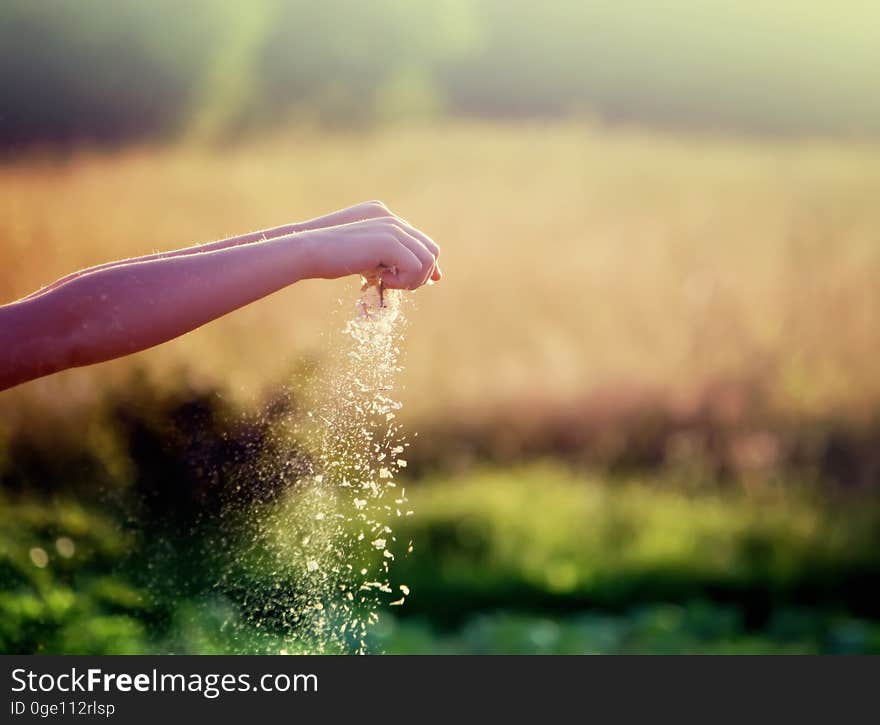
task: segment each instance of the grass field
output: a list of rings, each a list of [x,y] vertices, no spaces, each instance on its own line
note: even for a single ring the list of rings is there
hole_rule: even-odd
[[[443,248],[444,281],[409,300],[402,417],[413,438],[405,479],[416,515],[398,534],[416,542],[412,559],[398,562],[393,576],[413,587],[406,606],[383,618],[371,636],[374,652],[878,652],[880,412],[880,205],[880,147],[873,143],[682,136],[577,123],[446,122],[359,134],[302,129],[234,146],[179,145],[76,152],[63,158],[35,155],[0,167],[0,301],[10,301],[78,267],[277,225],[377,197],[433,235]],[[322,357],[358,287],[350,280],[297,285],[171,343],[126,359],[29,383],[0,395],[0,652],[251,652],[289,647],[282,628],[237,626],[236,592],[217,589],[215,542],[226,537],[223,497],[250,504],[258,497],[237,484],[254,478],[256,462],[240,452],[255,451],[279,409],[277,391],[304,365]],[[241,580],[256,587],[297,587],[254,565]]]
[[[793,486],[757,496],[727,491],[684,496],[671,476],[612,481],[577,475],[546,462],[517,469],[485,469],[450,479],[426,480],[412,492],[416,514],[396,535],[415,540],[415,553],[395,566],[394,583],[408,583],[414,595],[403,609],[384,611],[370,641],[374,652],[879,652],[880,638],[875,581],[880,566],[876,506],[826,507],[809,492]],[[234,592],[219,590],[212,575],[234,548],[219,557],[211,538],[144,535],[96,504],[59,499],[47,505],[8,497],[0,501],[0,650],[58,652],[247,652],[302,648],[284,628],[273,630],[272,615],[244,622]],[[279,579],[274,566],[246,566],[248,589],[277,595],[300,585],[296,577]],[[38,568],[33,563],[35,546],[44,552],[48,563]],[[227,521],[222,536],[232,535]]]
[[[516,401],[537,410],[595,389],[625,383],[630,391],[661,388],[681,406],[702,385],[720,380],[758,380],[773,407],[797,416],[836,413],[865,417],[876,409],[880,396],[876,364],[880,351],[880,207],[880,149],[870,144],[679,137],[574,124],[461,123],[413,128],[391,128],[365,136],[302,131],[233,147],[164,147],[74,154],[62,160],[35,157],[0,168],[0,299],[11,300],[75,268],[119,257],[166,249],[307,217],[377,196],[432,234],[443,247],[445,282],[416,294],[407,350],[405,409],[415,419],[455,419]],[[303,355],[320,355],[331,308],[353,296],[353,282],[306,282],[174,342],[125,361],[65,374],[3,395],[7,412],[35,399],[54,405],[89,400],[135,366],[155,372],[160,381],[185,368],[192,381],[221,381],[231,394],[247,399],[281,380]]]

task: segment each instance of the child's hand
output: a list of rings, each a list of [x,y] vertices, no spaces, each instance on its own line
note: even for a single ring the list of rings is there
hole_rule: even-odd
[[[301,232],[292,238],[303,245],[309,277],[333,279],[352,274],[366,274],[379,270],[384,284],[390,288],[415,289],[430,280],[437,281],[443,277],[437,262],[439,247],[425,234],[383,208],[385,215],[331,227],[319,228]],[[369,208],[374,213],[380,210]]]
[[[282,227],[288,231],[309,231],[314,229],[331,227],[381,217],[395,216],[383,202],[376,200],[364,202],[317,217],[307,221],[294,224],[289,227]]]
[[[190,248],[103,264],[68,276],[22,300],[0,307],[0,348],[12,353],[0,356],[0,390],[57,371],[116,358],[163,343],[307,277],[335,278],[358,273],[373,277],[378,271],[388,288],[414,289],[442,276],[437,261],[439,249],[429,237],[389,211],[380,202],[368,202],[308,222],[257,232]]]

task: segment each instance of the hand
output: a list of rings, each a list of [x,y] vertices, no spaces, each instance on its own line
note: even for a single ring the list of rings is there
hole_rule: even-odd
[[[308,231],[351,223],[380,217],[395,216],[382,201],[373,200],[360,203],[350,207],[338,210],[322,216],[280,228],[286,234],[292,231]],[[273,234],[271,229],[268,236],[278,236],[277,234]]]
[[[381,275],[383,283],[392,288],[414,289],[430,280],[440,280],[437,245],[426,235],[391,213],[382,205],[372,202],[329,215],[332,226],[308,226],[329,221],[327,217],[290,228],[260,232],[189,248],[108,263],[69,275],[26,299],[0,306],[0,349],[13,351],[0,358],[0,390],[64,369],[114,359],[165,342],[307,277],[335,278],[350,274]]]
[[[427,235],[391,213],[382,205],[385,214],[335,226],[312,229],[298,233],[291,238],[304,246],[309,277],[332,279],[352,274],[368,274],[380,271],[384,284],[390,288],[415,289],[429,281],[439,281],[442,276],[437,260],[440,248]],[[378,202],[370,202],[338,213],[379,213]]]

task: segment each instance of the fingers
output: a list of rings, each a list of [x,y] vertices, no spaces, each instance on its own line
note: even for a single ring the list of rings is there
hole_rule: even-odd
[[[360,229],[367,239],[376,239],[377,233],[383,245],[380,251],[385,257],[379,262],[382,267],[396,267],[397,272],[384,272],[383,279],[388,286],[413,290],[426,283],[430,279],[439,279],[435,254],[422,239],[427,239],[431,247],[438,249],[436,245],[421,233],[392,216],[386,216],[378,219],[368,220],[348,226]],[[393,264],[387,260],[393,255],[397,255]],[[389,239],[393,242],[392,247],[386,246]],[[409,254],[401,254],[400,249],[405,250]]]
[[[392,225],[385,225],[368,233],[375,246],[378,260],[370,265],[370,270],[379,267],[382,271],[383,283],[392,288],[414,290],[425,283],[433,268],[433,258],[420,242]]]
[[[305,237],[318,240],[317,244],[312,244],[316,277],[334,278],[358,272],[365,273],[381,268],[384,283],[390,287],[413,290],[432,280],[437,281],[443,276],[436,259],[440,249],[430,237],[388,211],[387,207],[379,202],[366,202],[319,219],[326,222],[333,221],[334,225],[312,230],[313,235]]]
[[[390,288],[413,290],[422,284],[423,270],[423,262],[409,247],[403,244],[394,234],[386,236],[380,250],[379,267],[383,268],[382,275],[383,283]]]
[[[392,232],[400,243],[409,249],[418,259],[421,265],[418,273],[413,272],[417,280],[416,286],[420,286],[426,283],[431,277],[434,272],[436,261],[436,257],[422,241],[406,231],[399,224],[393,224],[391,228]]]
[[[437,281],[441,280],[443,275],[437,259],[440,253],[440,248],[433,239],[401,217],[389,211],[388,214],[402,230],[410,236],[418,240],[430,252],[433,257],[433,267],[429,275],[425,281],[429,279],[433,281]],[[381,207],[387,209],[385,205],[380,202],[369,202],[369,204],[377,204]]]
[[[442,277],[442,272],[437,261],[440,253],[440,248],[428,235],[403,220],[398,218],[398,222],[403,230],[410,236],[416,239],[429,251],[433,258],[433,264],[428,278],[434,281],[439,281]]]
[[[435,241],[422,231],[411,224],[406,220],[394,213],[381,200],[365,201],[350,207],[336,211],[296,225],[300,231],[339,226],[375,219],[386,219],[397,225],[408,235],[418,240],[434,257],[434,266],[428,278],[437,281],[441,279],[443,274],[436,260],[440,253],[440,249]],[[263,231],[264,236],[271,237],[289,233],[290,229],[286,227],[280,227],[276,230],[270,230],[268,235]]]
[[[394,216],[387,206],[383,202],[376,200],[363,202],[335,213],[335,214],[345,221],[336,222],[337,224],[354,222],[391,216]]]
[[[425,249],[431,256],[431,267],[427,270],[423,283],[429,280],[438,281],[443,278],[442,271],[437,261],[440,251],[439,246],[425,233],[413,226],[409,222],[390,211],[387,205],[377,200],[370,200],[306,222],[301,225],[303,229],[314,229],[345,225],[372,220],[385,220],[393,224],[404,232],[399,241],[408,247],[424,264],[428,261],[424,254]]]
[[[392,215],[387,206],[379,201],[366,201],[348,208],[342,209],[307,221],[297,225],[301,231],[305,231],[343,225],[370,219],[375,219]]]
[[[410,236],[416,238],[433,256],[435,260],[440,255],[440,248],[429,236],[409,223],[407,220],[392,212],[386,204],[377,200],[364,202],[321,218],[331,223],[324,226],[336,225],[372,219],[388,218],[392,220]],[[439,273],[438,279],[443,275]]]

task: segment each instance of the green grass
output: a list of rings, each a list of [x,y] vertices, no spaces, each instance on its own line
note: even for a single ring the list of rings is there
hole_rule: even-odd
[[[619,610],[635,603],[713,598],[764,611],[777,604],[819,604],[878,613],[878,599],[870,590],[880,568],[877,506],[864,502],[829,504],[792,482],[772,484],[750,495],[738,489],[683,492],[671,474],[625,480],[606,480],[576,476],[554,466],[540,465],[514,470],[488,470],[448,481],[427,481],[410,492],[416,517],[399,535],[416,541],[416,554],[398,568],[398,575],[413,587],[409,611],[456,617],[460,612],[507,606],[513,600],[523,609],[563,610],[594,606]]]
[[[553,465],[533,465],[516,469],[486,469],[454,478],[421,481],[408,492],[416,515],[397,526],[397,537],[415,542],[414,554],[397,562],[394,579],[413,588],[405,607],[384,613],[371,638],[375,652],[880,652],[880,609],[875,591],[880,569],[880,533],[876,506],[869,500],[831,503],[789,481],[746,493],[742,489],[683,490],[673,475],[621,480],[576,475]],[[195,529],[165,543],[144,541],[136,525],[94,502],[40,499],[34,495],[0,499],[0,652],[244,652],[292,650],[287,633],[242,615],[227,591],[193,581],[186,571],[213,566],[205,543]],[[294,587],[296,582],[279,582],[273,569],[253,564],[248,572],[248,587]],[[178,557],[161,554],[162,549],[186,550],[189,568],[177,567]],[[46,553],[46,567],[36,566],[31,551],[38,547]],[[64,557],[60,536],[74,541],[73,556]]]
[[[56,653],[70,652],[96,654],[143,651],[149,643],[149,619],[145,596],[116,570],[135,544],[124,532],[118,522],[93,508],[71,500],[62,502],[34,499],[14,501],[0,496],[0,653]],[[61,542],[61,536],[73,541],[72,553]],[[41,553],[49,560],[44,567],[37,566]]]
[[[765,626],[755,629],[746,626],[738,608],[696,600],[685,605],[663,604],[643,605],[619,614],[585,612],[559,617],[503,611],[480,613],[467,618],[460,626],[453,629],[438,628],[425,619],[407,620],[385,619],[376,629],[373,639],[377,651],[396,654],[562,654],[795,653],[880,653],[880,624],[874,621],[807,609],[785,608],[775,612]]]

